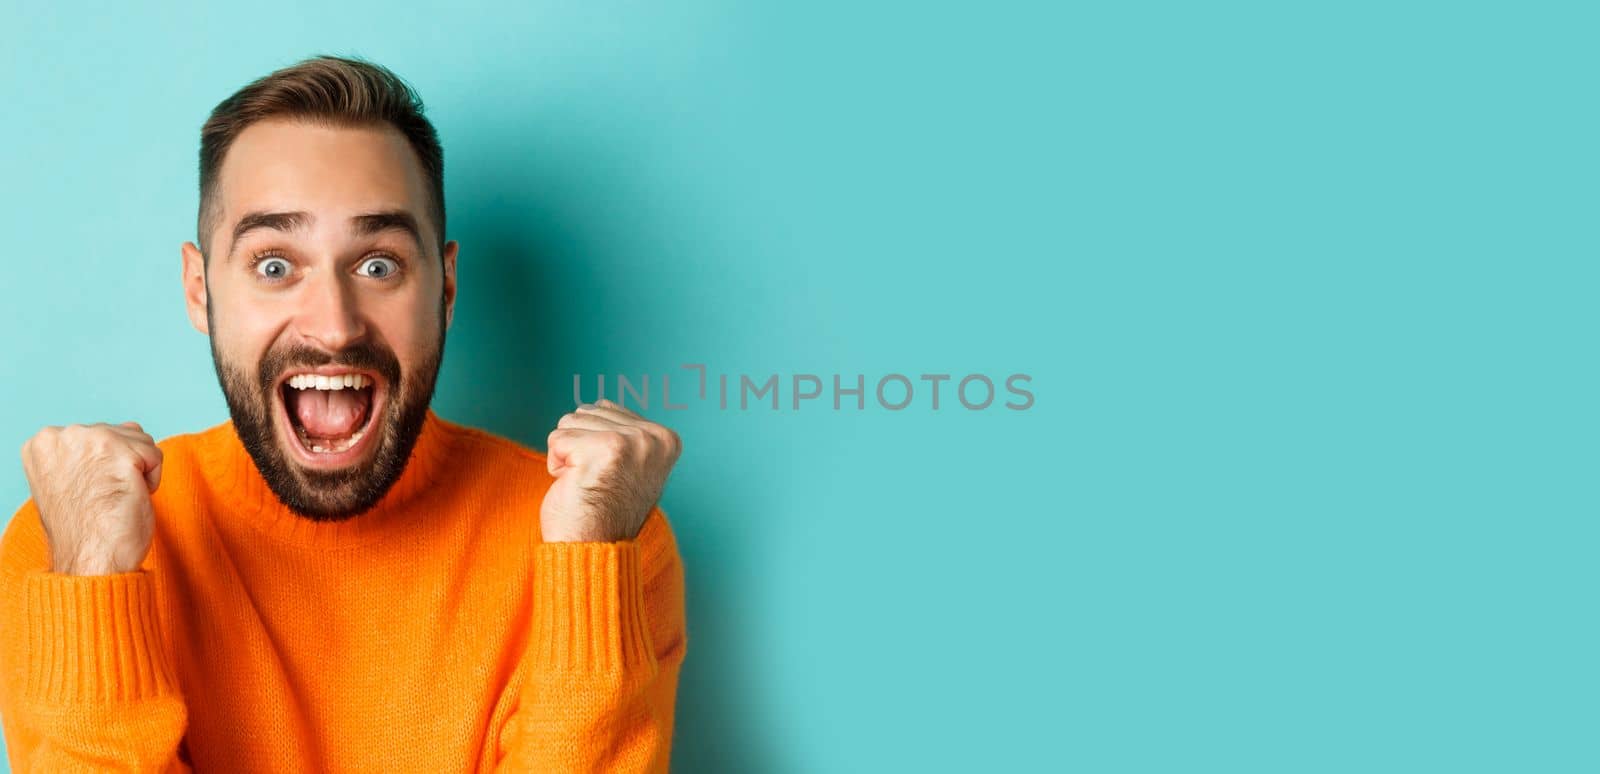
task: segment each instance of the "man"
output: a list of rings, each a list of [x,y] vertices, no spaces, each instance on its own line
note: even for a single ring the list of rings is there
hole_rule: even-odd
[[[415,94],[391,72],[369,63],[325,56],[275,72],[220,103],[202,130],[198,243],[182,246],[182,278],[190,321],[207,336],[232,421],[157,443],[134,422],[44,428],[21,448],[31,494],[0,539],[0,708],[11,765],[17,772],[666,771],[672,733],[676,684],[686,648],[682,565],[658,498],[681,449],[675,433],[603,399],[561,417],[544,454],[437,417],[429,407],[455,300],[458,244],[445,238],[441,148]]]

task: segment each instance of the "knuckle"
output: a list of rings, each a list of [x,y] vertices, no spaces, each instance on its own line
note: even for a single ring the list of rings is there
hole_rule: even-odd
[[[84,437],[86,442],[93,451],[100,454],[108,454],[112,452],[119,446],[114,436],[108,432],[100,431],[92,431]]]
[[[645,427],[652,438],[662,447],[670,451],[676,451],[680,446],[680,440],[678,434],[670,428],[659,424],[651,423]]]

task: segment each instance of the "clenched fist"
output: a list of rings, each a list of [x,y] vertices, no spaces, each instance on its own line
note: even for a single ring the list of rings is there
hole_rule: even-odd
[[[119,425],[100,424],[44,428],[23,444],[21,453],[24,470],[49,544],[53,572],[76,575],[102,575],[137,570],[152,542],[154,514],[150,496],[160,484],[162,453],[154,441],[136,422],[125,422]]]
[[[585,404],[560,419],[557,428],[548,437],[547,469],[557,478],[545,496],[541,509],[541,529],[545,542],[610,542],[634,539],[659,498],[671,470],[681,452],[681,441],[675,432],[603,398],[594,404]]]

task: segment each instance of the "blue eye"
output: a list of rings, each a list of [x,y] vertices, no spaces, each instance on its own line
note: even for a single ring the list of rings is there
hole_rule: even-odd
[[[394,259],[383,257],[372,257],[363,261],[358,270],[363,276],[380,279],[386,278],[391,276],[399,271],[399,265]]]
[[[255,267],[258,274],[269,280],[280,280],[286,278],[291,270],[291,266],[285,259],[278,257],[267,257],[257,263]]]

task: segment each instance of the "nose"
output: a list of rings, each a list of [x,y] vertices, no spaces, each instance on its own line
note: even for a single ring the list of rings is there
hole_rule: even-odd
[[[356,298],[352,291],[337,273],[316,272],[314,276],[305,278],[302,283],[303,292],[299,295],[295,324],[298,333],[305,339],[321,346],[324,350],[337,352],[366,335],[366,327]]]

